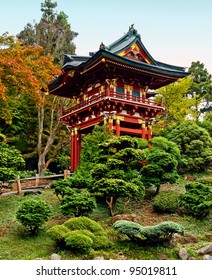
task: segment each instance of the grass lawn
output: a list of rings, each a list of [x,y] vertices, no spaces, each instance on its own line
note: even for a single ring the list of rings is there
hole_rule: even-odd
[[[29,199],[29,196],[22,196],[14,195],[6,197],[0,197],[0,260],[22,260],[45,259],[49,259],[52,253],[57,253],[61,255],[62,259],[92,259],[97,256],[104,256],[105,259],[123,259],[121,258],[150,260],[157,259],[178,259],[178,254],[179,246],[169,248],[162,246],[137,246],[125,238],[120,239],[116,232],[112,228],[111,218],[106,207],[101,204],[89,217],[100,223],[108,234],[109,239],[112,241],[112,246],[108,249],[104,251],[92,251],[87,254],[75,254],[70,251],[60,251],[55,245],[52,239],[47,235],[46,230],[53,225],[57,224],[61,224],[69,218],[61,215],[59,207],[60,203],[57,197],[53,194],[53,190],[49,189],[44,189],[41,194],[33,195],[33,198],[45,201],[51,206],[51,217],[40,230],[37,236],[31,237],[26,230],[15,218],[16,212],[19,207],[25,200]],[[137,217],[137,221],[143,225],[154,225],[164,221],[173,221],[179,223],[185,227],[187,233],[197,235],[198,242],[192,242],[187,244],[183,244],[188,250],[191,255],[196,256],[195,250],[211,242],[212,234],[212,214],[202,221],[196,220],[192,217],[180,216],[177,214],[159,214],[153,212],[151,196],[142,201],[132,201],[125,210],[125,213],[135,213]],[[179,190],[182,186],[178,185],[168,187]],[[122,208],[121,202],[118,206],[120,212]]]

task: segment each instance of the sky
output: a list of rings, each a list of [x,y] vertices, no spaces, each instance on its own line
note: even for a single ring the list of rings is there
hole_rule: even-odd
[[[74,41],[77,55],[87,55],[91,52],[97,51],[102,41],[107,46],[119,38],[127,32],[130,25],[134,23],[134,27],[141,36],[142,42],[154,59],[166,63],[178,66],[190,67],[193,61],[199,61],[204,64],[210,74],[212,74],[212,0],[206,0],[121,0],[54,0],[58,3],[57,12],[64,11],[68,16],[68,20],[71,25],[72,30],[78,33],[77,37]],[[15,35],[21,31],[27,23],[39,22],[41,15],[40,7],[43,0],[0,0],[0,35],[7,31],[11,35]]]

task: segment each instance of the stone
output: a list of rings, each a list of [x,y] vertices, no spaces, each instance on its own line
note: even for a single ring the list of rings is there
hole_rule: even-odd
[[[61,256],[55,253],[53,253],[50,257],[51,260],[61,260]]]
[[[208,253],[212,253],[212,243],[210,244],[209,244],[197,250],[197,254],[204,255]]]
[[[112,224],[119,220],[125,220],[135,222],[137,217],[136,214],[118,214],[120,215],[116,215],[111,218],[111,220]]]
[[[186,248],[182,247],[181,247],[178,253],[179,256],[181,260],[187,260],[189,256],[187,251]]]
[[[212,256],[210,255],[204,255],[203,258],[203,260],[212,260]]]
[[[103,256],[98,256],[94,257],[93,261],[94,260],[105,260]]]

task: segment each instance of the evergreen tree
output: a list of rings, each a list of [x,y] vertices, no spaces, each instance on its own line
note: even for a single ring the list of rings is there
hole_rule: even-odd
[[[212,110],[212,77],[208,72],[203,63],[198,62],[192,62],[190,69],[189,67],[189,71],[191,74],[192,79],[193,77],[193,82],[188,92],[188,95],[195,99],[195,104],[193,108],[193,114],[195,119],[198,120],[200,114]]]
[[[41,9],[42,15],[39,23],[33,23],[35,24],[28,23],[24,28],[17,36],[18,38],[23,40],[23,44],[28,45],[38,45],[44,48],[45,55],[49,54],[53,55],[55,62],[60,64],[64,61],[62,55],[65,53],[74,54],[76,48],[73,40],[78,34],[71,30],[71,26],[68,22],[68,16],[62,11],[58,13],[54,10],[57,6],[57,2],[52,2],[52,0],[45,0],[45,2],[41,4]]]

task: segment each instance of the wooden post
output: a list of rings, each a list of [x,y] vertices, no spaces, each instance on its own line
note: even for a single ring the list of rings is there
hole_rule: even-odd
[[[37,188],[39,185],[39,176],[40,178],[39,174],[36,174],[36,181],[35,184]]]
[[[69,175],[69,170],[64,170],[64,179],[66,179]]]
[[[18,175],[16,180],[17,184],[17,194],[21,195],[22,193],[22,191],[20,179],[20,175]]]

